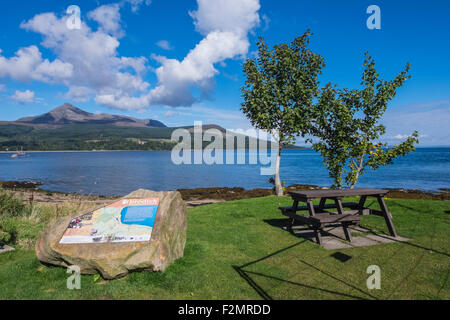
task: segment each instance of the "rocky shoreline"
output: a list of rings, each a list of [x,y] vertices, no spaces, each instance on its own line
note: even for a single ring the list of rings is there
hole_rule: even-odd
[[[96,205],[101,205],[121,197],[119,196],[98,196],[73,193],[63,193],[55,191],[50,191],[39,188],[44,184],[39,182],[27,181],[22,182],[16,181],[0,182],[0,188],[13,192],[25,201],[41,203],[57,204],[67,201],[75,201],[90,202]],[[238,187],[231,188],[225,187],[212,187],[210,188],[179,189],[183,199],[187,203],[188,207],[193,207],[206,204],[227,201],[254,198],[267,196],[275,194],[272,189],[259,188],[248,190]],[[387,198],[420,199],[442,200],[446,201],[450,200],[450,189],[441,189],[440,192],[428,192],[420,190],[396,189],[390,189]],[[286,191],[327,189],[327,188],[311,185],[305,185],[297,184],[286,187]]]

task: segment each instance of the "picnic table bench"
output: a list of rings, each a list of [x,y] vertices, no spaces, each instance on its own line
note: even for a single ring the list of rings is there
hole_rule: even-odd
[[[316,237],[317,243],[322,244],[321,234],[321,230],[323,226],[338,224],[342,225],[346,239],[351,242],[352,238],[351,234],[348,228],[351,225],[357,225],[360,221],[360,215],[366,215],[370,214],[382,216],[385,220],[391,236],[398,237],[392,220],[392,216],[388,209],[384,200],[384,196],[388,193],[388,190],[363,188],[356,189],[330,190],[289,191],[289,194],[293,200],[293,205],[290,207],[279,207],[283,215],[289,217],[289,224],[288,228],[292,231],[293,224],[297,221],[312,228]],[[372,197],[376,198],[380,206],[380,210],[371,209],[364,206],[368,197]],[[359,202],[342,202],[343,198],[352,196],[360,197]],[[314,205],[312,201],[315,199],[320,199],[320,204]],[[309,215],[301,214],[297,214],[298,211],[308,211]],[[327,199],[334,200],[333,204],[326,204]],[[299,202],[304,202],[307,206],[298,206]],[[336,211],[327,211],[330,209],[336,209]]]

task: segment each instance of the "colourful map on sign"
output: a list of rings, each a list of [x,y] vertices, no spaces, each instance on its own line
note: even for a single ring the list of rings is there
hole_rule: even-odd
[[[122,199],[114,203],[72,220],[59,242],[62,244],[105,243],[106,242],[137,242],[150,240],[159,204],[159,198],[147,198],[145,199]]]

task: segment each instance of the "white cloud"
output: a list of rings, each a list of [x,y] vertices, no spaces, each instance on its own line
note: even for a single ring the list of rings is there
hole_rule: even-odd
[[[172,117],[177,114],[177,113],[171,110],[169,110],[165,113],[165,117],[168,118]]]
[[[30,20],[21,24],[22,28],[42,34],[43,38],[42,46],[52,50],[60,60],[72,66],[72,72],[70,77],[61,81],[70,88],[66,96],[73,97],[79,101],[86,101],[87,94],[94,93],[101,96],[106,95],[120,96],[125,94],[130,95],[147,89],[149,85],[140,75],[146,70],[147,59],[143,57],[120,57],[116,51],[120,43],[116,37],[107,33],[105,28],[111,30],[112,26],[101,25],[97,31],[93,31],[83,21],[81,30],[69,30],[65,24],[65,17],[58,18],[52,13],[38,14]],[[88,16],[98,16],[90,12]],[[92,12],[98,12],[99,8]]]
[[[264,23],[263,31],[267,31],[269,28],[271,20],[266,14],[263,14],[261,17]]]
[[[12,58],[3,57],[0,50],[0,78],[7,77],[21,81],[37,80],[42,82],[63,84],[69,89],[65,96],[78,101],[86,101],[93,97],[97,103],[113,108],[125,110],[142,110],[152,105],[181,106],[189,106],[208,95],[215,86],[214,76],[218,74],[215,65],[229,59],[247,56],[249,46],[248,33],[260,23],[258,11],[260,7],[259,0],[198,0],[198,9],[190,14],[194,20],[195,28],[205,37],[181,60],[152,55],[154,59],[162,65],[155,70],[157,82],[153,89],[143,77],[148,68],[146,57],[123,57],[118,54],[119,38],[124,35],[120,22],[120,8],[123,3],[100,6],[86,15],[99,24],[98,30],[92,30],[84,20],[80,30],[71,30],[66,27],[66,16],[58,17],[53,13],[39,14],[21,24],[23,29],[41,34],[43,38],[41,45],[50,50],[57,58],[51,62],[43,57],[37,46],[31,46],[19,49]],[[142,5],[151,3],[143,0],[126,0],[135,12]],[[198,88],[202,94],[198,97],[193,96],[192,87]],[[167,48],[170,43],[159,43]]]
[[[120,13],[120,8],[118,4],[110,4],[108,5],[103,5],[88,13],[88,18],[89,18],[95,21],[99,24],[101,30],[107,33],[114,35],[119,38],[124,35],[120,22],[121,18]]]
[[[130,3],[132,11],[135,12],[137,12],[141,6],[142,5],[144,4],[148,6],[149,5],[150,5],[152,1],[150,0],[125,0],[125,2]]]
[[[222,75],[226,78],[235,82],[239,81],[238,80],[238,76],[235,74],[229,74],[225,72],[223,72]]]
[[[4,84],[0,84],[0,92],[2,92],[6,91],[6,86]]]
[[[86,102],[90,100],[90,95],[95,93],[94,91],[87,87],[79,86],[71,86],[65,96],[68,99],[74,100],[76,102]]]
[[[394,144],[406,138],[416,129],[419,133],[419,141],[421,146],[444,145],[449,145],[450,129],[450,100],[438,101],[399,107],[388,109],[383,118],[382,124],[386,125],[387,132],[385,137],[388,142]]]
[[[398,134],[392,137],[394,139],[405,139],[409,136],[407,135]]]
[[[402,140],[406,139],[412,134],[398,134],[389,138],[392,138],[390,139]],[[426,134],[421,134],[420,133],[419,138],[426,138],[429,136]]]
[[[204,35],[208,35],[211,32],[231,32],[246,37],[246,35],[250,30],[259,25],[260,20],[258,12],[260,8],[259,0],[197,0],[198,4],[198,10],[190,13],[191,17],[195,19],[194,23],[197,31]]]
[[[35,94],[34,92],[29,90],[23,91],[16,90],[14,95],[10,97],[13,100],[21,104],[29,103],[33,103],[35,100]]]
[[[47,59],[43,60],[41,53],[36,46],[29,46],[18,50],[13,57],[7,58],[1,55],[1,48],[0,51],[0,77],[9,77],[15,80],[23,81],[38,80],[36,81],[49,82],[60,81],[71,76],[73,71],[73,66],[69,63],[62,62],[61,60],[57,59],[51,62]]]
[[[182,61],[159,56],[152,57],[162,65],[156,71],[158,85],[147,93],[137,97],[126,95],[118,96],[110,94],[98,96],[96,101],[112,108],[121,108],[125,105],[135,108],[144,108],[150,105],[165,105],[174,107],[181,106],[189,106],[200,99],[193,96],[191,86],[199,88],[205,97],[215,86],[214,77],[218,72],[213,65],[227,59],[246,56],[249,48],[248,33],[260,23],[258,11],[260,7],[259,0],[198,0],[198,10],[190,13],[193,18],[196,30],[206,36],[188,54]]]
[[[211,32],[193,49],[189,53],[181,62],[175,59],[168,59],[164,57],[154,57],[163,65],[155,70],[158,78],[159,85],[150,92],[149,99],[152,104],[162,104],[172,106],[190,105],[197,100],[192,95],[190,86],[194,85],[199,88],[205,93],[210,92],[214,86],[213,78],[219,72],[215,69],[214,64],[226,59],[245,54],[247,52],[249,44],[247,39],[230,32]]]
[[[157,42],[156,45],[161,48],[165,50],[173,50],[173,48],[170,44],[169,41],[165,40],[161,40]]]

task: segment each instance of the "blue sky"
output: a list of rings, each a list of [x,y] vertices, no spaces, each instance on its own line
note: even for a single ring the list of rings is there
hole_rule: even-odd
[[[410,61],[412,79],[408,80],[391,103],[383,120],[388,128],[385,139],[393,144],[416,129],[421,133],[421,146],[450,145],[450,3],[446,0],[420,1],[379,1],[349,0],[345,1],[229,0],[173,0],[59,1],[17,1],[0,3],[0,96],[1,120],[14,120],[20,117],[44,113],[67,101],[87,111],[113,113],[160,120],[169,126],[192,125],[195,120],[218,124],[230,129],[247,129],[250,125],[239,110],[241,101],[240,88],[243,83],[242,64],[245,58],[254,56],[257,36],[264,36],[270,45],[290,41],[308,28],[314,33],[310,47],[325,58],[326,66],[321,77],[322,84],[331,81],[340,86],[354,88],[359,86],[364,52],[368,50],[375,59],[379,73],[386,79],[392,78]],[[381,30],[370,30],[366,27],[367,7],[374,4],[381,8]],[[81,29],[69,30],[66,25],[66,9],[71,5],[77,5],[81,10]]]

